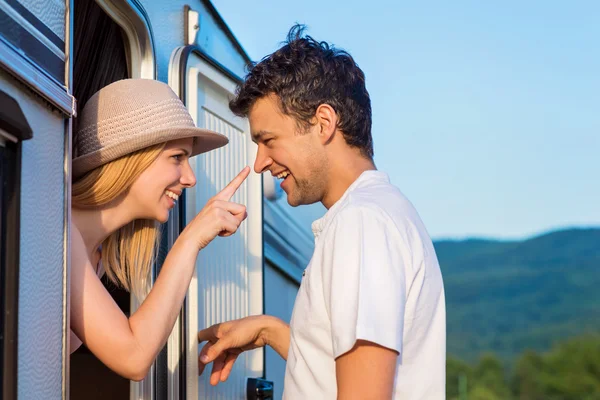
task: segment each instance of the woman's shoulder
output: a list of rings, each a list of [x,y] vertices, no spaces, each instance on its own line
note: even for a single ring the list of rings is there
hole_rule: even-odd
[[[88,256],[83,238],[80,231],[76,225],[71,221],[71,259],[73,266],[78,265],[84,265],[87,263],[92,263]]]
[[[71,246],[74,247],[74,246],[86,248],[80,231],[76,224],[72,221],[71,222],[70,226],[71,240]]]
[[[101,251],[98,249],[90,260],[83,238],[79,229],[72,221],[71,223],[71,248],[72,262],[73,266],[78,265],[83,265],[90,264],[95,271],[100,278],[105,272],[101,264]]]

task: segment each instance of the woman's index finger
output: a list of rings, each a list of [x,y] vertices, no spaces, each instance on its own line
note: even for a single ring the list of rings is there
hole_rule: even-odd
[[[250,172],[250,167],[246,166],[226,187],[215,196],[216,197],[221,200],[229,201],[244,181],[248,176]]]

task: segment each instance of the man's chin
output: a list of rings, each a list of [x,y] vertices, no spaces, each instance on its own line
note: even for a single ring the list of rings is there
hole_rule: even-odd
[[[293,202],[289,200],[289,197],[288,199],[288,204],[292,207],[297,207],[302,204],[294,202]]]
[[[291,192],[291,194],[286,192],[286,199],[288,204],[293,207],[296,207],[302,204],[300,200],[299,202],[300,199],[297,199]]]
[[[286,192],[286,199],[288,204],[293,207],[298,207],[296,206],[300,205],[294,197],[290,195]]]
[[[298,198],[294,196],[287,195],[287,200],[288,204],[292,207],[296,207],[304,205],[308,205],[316,203],[320,201],[321,200],[316,200],[310,201],[312,200],[302,198]]]

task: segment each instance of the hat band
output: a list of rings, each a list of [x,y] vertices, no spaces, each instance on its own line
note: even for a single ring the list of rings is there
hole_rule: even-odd
[[[79,156],[91,153],[105,147],[128,140],[128,138],[143,135],[146,131],[168,126],[194,127],[195,125],[186,108],[162,104],[146,110],[142,113],[131,113],[125,118],[107,123],[102,122],[96,125],[94,130],[88,131],[84,134],[78,134],[77,147]]]

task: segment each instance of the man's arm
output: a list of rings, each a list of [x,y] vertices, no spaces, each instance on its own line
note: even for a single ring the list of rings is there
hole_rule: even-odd
[[[357,206],[341,209],[329,231],[332,251],[328,267],[322,275],[325,306],[330,317],[333,351],[336,362],[336,380],[339,399],[392,399],[398,355],[402,350],[406,293],[406,260],[410,261],[411,249],[406,239],[387,215],[374,208]]]
[[[355,346],[349,351],[336,359],[336,371],[338,399],[360,400],[379,399],[392,399],[398,352],[365,340],[357,340]]]
[[[264,315],[248,317],[215,325],[198,332],[198,342],[208,341],[199,354],[199,374],[202,374],[206,364],[213,362],[213,367],[210,381],[212,385],[225,381],[228,377],[238,356],[243,352],[267,345],[271,347],[286,361],[290,342],[290,330],[288,324],[275,317]]]
[[[269,322],[268,322],[264,331],[265,343],[275,350],[283,359],[287,361],[290,343],[290,328],[288,324],[275,317],[265,316]]]

